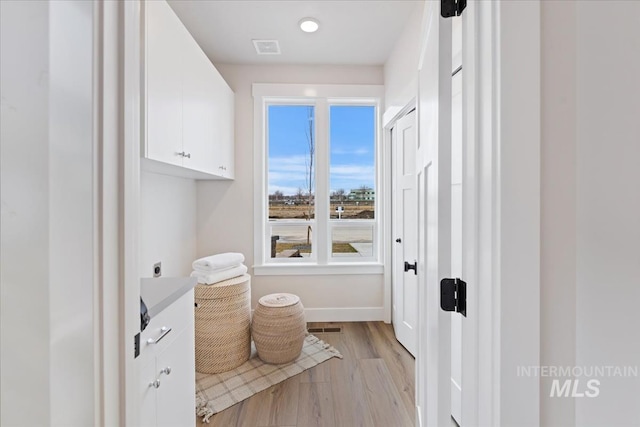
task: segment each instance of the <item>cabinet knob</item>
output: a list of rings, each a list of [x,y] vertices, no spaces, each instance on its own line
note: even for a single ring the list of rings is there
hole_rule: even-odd
[[[176,153],[176,155],[181,156],[185,158],[191,158],[191,157],[190,153],[187,153],[183,151],[182,152]]]
[[[159,379],[157,379],[155,380],[149,384],[149,387],[152,387],[157,389],[159,388],[161,384]]]
[[[172,371],[171,368],[172,367],[167,366],[167,367],[161,370],[160,373],[161,374],[163,374],[170,375]]]
[[[192,158],[191,157],[190,153],[185,153],[184,157],[188,158]]]

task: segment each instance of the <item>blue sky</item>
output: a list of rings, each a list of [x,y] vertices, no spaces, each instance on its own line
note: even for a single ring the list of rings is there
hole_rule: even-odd
[[[330,190],[334,191],[342,187],[347,195],[350,190],[366,185],[373,188],[375,176],[374,162],[375,118],[375,109],[371,106],[331,106],[330,111]],[[309,121],[309,106],[286,106],[269,106],[269,194],[279,190],[286,195],[296,194],[298,188],[306,189],[308,154],[308,145],[306,133]]]

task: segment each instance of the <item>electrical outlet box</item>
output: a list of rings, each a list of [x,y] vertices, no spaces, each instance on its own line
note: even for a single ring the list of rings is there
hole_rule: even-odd
[[[153,269],[153,277],[156,278],[161,276],[162,274],[161,266],[161,262],[157,262],[159,263],[155,263]]]

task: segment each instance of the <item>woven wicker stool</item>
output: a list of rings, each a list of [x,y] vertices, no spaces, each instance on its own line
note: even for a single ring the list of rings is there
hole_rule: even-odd
[[[264,362],[272,364],[281,364],[293,361],[300,355],[306,334],[306,326],[304,314],[304,308],[298,296],[285,293],[265,295],[260,299],[253,316],[252,325],[252,334],[258,355]]]
[[[211,285],[196,285],[195,290],[195,363],[197,372],[212,374],[228,371],[241,365],[249,359],[251,350],[250,320],[251,314],[250,291],[250,275],[246,274],[241,276]]]

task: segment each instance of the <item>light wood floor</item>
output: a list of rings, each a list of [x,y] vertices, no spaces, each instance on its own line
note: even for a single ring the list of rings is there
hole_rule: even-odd
[[[310,323],[309,328],[342,326],[342,332],[313,333],[342,352],[343,360],[334,358],[268,389],[212,417],[208,426],[222,426],[254,427],[277,426],[281,427],[334,426],[354,427],[359,426],[388,427],[414,426],[415,401],[414,358],[396,341],[392,326],[379,322],[346,322],[342,323]],[[207,426],[198,419],[197,426]]]

